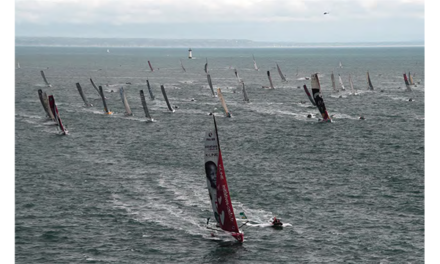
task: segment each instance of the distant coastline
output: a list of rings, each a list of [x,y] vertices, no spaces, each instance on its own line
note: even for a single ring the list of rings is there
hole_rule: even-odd
[[[77,38],[55,37],[15,37],[15,46],[37,46],[60,47],[122,47],[145,48],[235,48],[341,48],[382,47],[424,47],[424,41],[400,42],[360,42],[356,43],[352,42],[324,43],[279,42],[269,42],[255,41],[243,39],[160,39],[138,38]]]

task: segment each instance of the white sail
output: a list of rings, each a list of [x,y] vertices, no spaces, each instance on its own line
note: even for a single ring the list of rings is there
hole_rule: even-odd
[[[230,112],[229,112],[224,99],[221,92],[220,88],[218,88],[217,91],[218,98],[219,98],[224,109],[225,113],[225,114],[227,117],[231,117],[231,116]]]
[[[339,62],[339,68],[343,68],[342,64],[343,63]]]
[[[17,62],[17,68],[20,69],[21,68],[19,62]]]
[[[236,68],[235,70],[234,68],[234,72],[239,84],[243,82],[242,81],[239,76]]]
[[[339,76],[339,82],[342,90],[345,91],[345,88],[342,81],[340,74],[338,74]]]
[[[256,62],[255,59],[254,55],[252,53],[253,59],[254,67],[257,72],[259,70]]]
[[[125,108],[125,115],[128,116],[132,116],[133,114],[130,108],[126,97],[125,92],[123,87],[120,88],[120,93],[121,99]]]
[[[355,96],[356,93],[353,87],[353,84],[350,73],[349,76],[349,81],[351,89],[352,94],[354,94]]]

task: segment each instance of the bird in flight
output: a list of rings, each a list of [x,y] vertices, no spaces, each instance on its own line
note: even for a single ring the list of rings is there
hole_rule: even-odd
[[[329,14],[329,12],[324,12],[324,15]]]

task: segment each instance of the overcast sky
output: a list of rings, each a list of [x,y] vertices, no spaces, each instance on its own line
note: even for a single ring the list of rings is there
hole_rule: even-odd
[[[248,39],[258,41],[328,42],[403,41],[424,41],[424,12],[425,4],[423,0],[15,0],[15,36],[102,37],[163,38],[183,38]]]

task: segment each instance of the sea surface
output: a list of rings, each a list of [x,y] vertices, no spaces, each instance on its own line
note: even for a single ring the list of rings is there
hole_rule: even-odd
[[[424,47],[395,48],[193,49],[193,59],[188,59],[188,49],[173,48],[107,48],[43,47],[16,47],[15,97],[15,263],[424,263],[424,128],[425,122]],[[232,239],[212,237],[206,227],[206,219],[212,216],[204,168],[204,134],[215,126],[210,111],[215,115],[228,185],[235,213],[244,212],[253,224],[265,223],[274,215],[288,225],[281,230],[252,226],[243,226],[245,241],[241,245]],[[305,83],[311,89],[309,77],[314,73],[319,73],[324,101],[334,123],[318,123],[319,110],[311,104],[302,88]],[[62,121],[69,131],[68,136],[61,136],[52,122],[48,120],[38,96],[38,89],[54,95]],[[226,118],[219,99],[211,96],[204,70],[206,59],[214,88],[220,88],[233,118]],[[102,100],[88,78],[104,88],[107,104],[113,115],[105,115]],[[145,93],[148,107],[155,122],[146,122],[139,94],[141,88]],[[119,94],[119,87],[124,87],[133,116],[127,117]],[[330,75],[334,71],[337,88],[339,73],[347,90],[336,93],[332,90]],[[403,72],[411,72],[416,83],[411,92],[406,91]],[[233,71],[235,67],[244,83],[251,103],[244,103],[241,87]],[[168,111],[159,86],[164,84],[171,106],[177,106],[174,113]],[[87,98],[95,106],[86,108],[75,86],[79,82]],[[369,71],[374,90],[367,90],[366,72]],[[358,95],[350,95],[349,73]],[[156,99],[151,101],[146,84],[148,79]],[[53,87],[46,87],[39,70],[43,71]],[[288,82],[282,82],[276,68],[277,62]],[[261,88],[269,85],[268,69],[276,89]],[[253,69],[253,54],[260,70]],[[155,70],[150,72],[148,60]],[[181,69],[179,58],[187,71]]]

